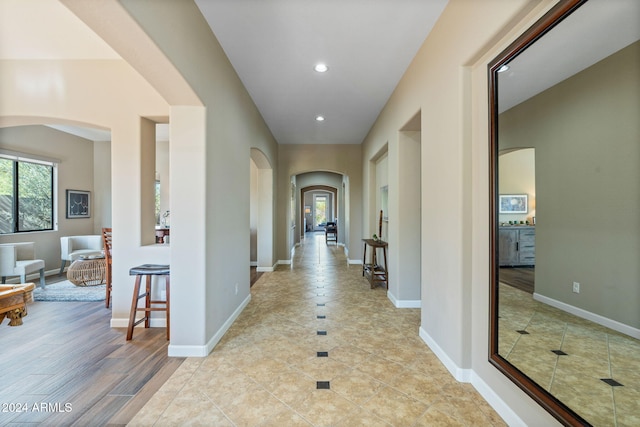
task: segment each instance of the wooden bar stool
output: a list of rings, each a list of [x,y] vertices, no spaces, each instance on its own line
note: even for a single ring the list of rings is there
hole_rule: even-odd
[[[144,264],[136,267],[131,268],[129,274],[136,276],[126,340],[132,340],[133,328],[144,320],[146,329],[150,327],[150,315],[152,311],[166,311],[166,326],[167,340],[170,340],[170,265]],[[151,290],[152,276],[165,276],[166,286],[166,300],[151,300]],[[140,294],[141,281],[143,276],[146,276],[146,286],[144,294]],[[145,304],[144,308],[138,308],[138,302],[141,298],[145,298]],[[136,321],[136,315],[138,311],[144,312],[144,317]],[[153,304],[161,306],[152,307]]]

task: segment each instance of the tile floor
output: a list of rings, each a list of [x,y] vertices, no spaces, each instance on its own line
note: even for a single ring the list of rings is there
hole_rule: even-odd
[[[361,273],[361,265],[348,265],[341,247],[324,243],[324,234],[309,234],[296,252],[292,266],[282,266],[272,273],[265,273],[251,289],[252,301],[207,358],[189,358],[182,365],[131,421],[132,426],[174,426],[179,425],[236,426],[505,426],[504,422],[469,384],[457,383],[418,335],[420,309],[396,309],[388,299],[384,287],[371,289]]]
[[[640,341],[534,300],[532,295],[504,284],[500,285],[499,353],[537,383],[560,399],[594,426],[640,426]]]

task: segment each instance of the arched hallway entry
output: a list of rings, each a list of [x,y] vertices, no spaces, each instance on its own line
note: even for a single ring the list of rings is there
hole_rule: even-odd
[[[250,192],[250,257],[251,265],[256,267],[258,272],[273,271],[275,262],[274,257],[273,212],[273,170],[267,158],[262,151],[251,147],[250,161],[251,165]]]

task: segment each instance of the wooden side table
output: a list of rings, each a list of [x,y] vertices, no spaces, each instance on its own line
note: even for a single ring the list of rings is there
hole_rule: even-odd
[[[385,285],[386,289],[388,289],[388,279],[387,256],[386,250],[389,243],[381,240],[365,239],[361,239],[364,243],[363,264],[363,277],[366,277],[372,289],[376,284],[381,283]],[[378,265],[377,256],[377,249],[379,249],[381,248],[383,252],[384,266]],[[371,263],[367,263],[366,255],[368,246],[372,247]]]
[[[77,286],[93,286],[106,283],[106,268],[104,256],[95,255],[91,257],[83,258],[73,261],[67,271],[67,279]]]

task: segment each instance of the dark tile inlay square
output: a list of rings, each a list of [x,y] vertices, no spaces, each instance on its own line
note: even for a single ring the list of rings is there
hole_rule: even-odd
[[[613,387],[622,386],[624,385],[611,378],[603,378],[602,381]]]
[[[326,316],[324,315],[319,315],[318,314],[317,319],[326,319]]]
[[[561,350],[550,350],[557,355],[562,356],[567,355],[569,355]]]
[[[523,335],[528,334],[530,333],[524,330],[518,330],[515,332],[519,332],[518,333]]]
[[[317,333],[317,335],[327,335],[327,331],[322,330],[318,330]]]
[[[317,381],[317,389],[330,389],[330,382],[328,381]]]
[[[324,351],[319,351],[321,352],[317,352],[317,357],[328,357],[328,352]]]
[[[317,306],[321,307],[319,306],[325,306],[325,303],[317,303]]]

